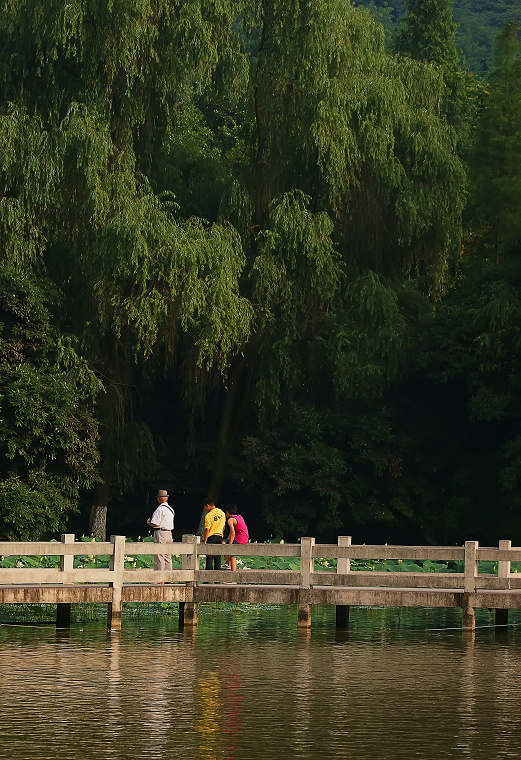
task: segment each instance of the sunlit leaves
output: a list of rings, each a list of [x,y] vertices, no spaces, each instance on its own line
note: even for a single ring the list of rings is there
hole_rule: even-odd
[[[41,253],[46,242],[47,232],[46,218],[56,187],[61,175],[60,164],[56,141],[44,130],[41,120],[37,116],[31,117],[23,107],[18,107],[12,103],[6,103],[0,110],[0,238],[2,242],[0,261],[4,263],[9,262],[16,264],[33,263]]]
[[[257,162],[254,169],[256,220],[259,224],[275,196],[296,186],[313,197],[314,207],[327,210],[339,230],[342,258],[393,276],[429,270],[435,289],[443,277],[447,257],[458,245],[460,215],[465,182],[463,167],[455,154],[455,137],[441,115],[443,79],[433,67],[416,61],[394,59],[385,51],[382,28],[364,11],[335,0],[297,4],[297,9],[290,14],[289,6],[263,8],[262,32],[252,77],[257,133]]]

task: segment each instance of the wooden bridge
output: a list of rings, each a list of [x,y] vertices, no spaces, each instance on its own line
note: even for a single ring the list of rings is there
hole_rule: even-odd
[[[181,543],[163,544],[127,542],[124,536],[112,536],[109,542],[76,542],[73,534],[63,534],[60,542],[0,542],[0,556],[59,556],[59,568],[31,567],[0,568],[0,604],[57,604],[57,626],[69,626],[71,603],[103,603],[108,605],[107,623],[111,630],[121,630],[122,605],[126,603],[179,602],[179,625],[196,625],[198,604],[211,602],[293,604],[298,607],[298,626],[310,627],[312,605],[335,605],[337,627],[348,627],[350,606],[428,607],[461,608],[463,628],[474,628],[476,608],[495,609],[497,625],[508,623],[508,609],[521,609],[521,573],[511,572],[511,561],[521,561],[521,547],[512,547],[510,541],[499,541],[499,547],[485,548],[473,540],[460,547],[353,545],[350,537],[338,537],[338,544],[315,544],[315,538],[305,537],[296,544],[250,544],[233,546],[234,556],[294,557],[299,570],[252,569],[209,571],[199,569],[201,555],[225,555],[231,550],[225,545],[203,545],[198,536],[184,535]],[[351,570],[351,560],[458,561],[464,563],[464,572],[400,572]],[[182,556],[182,569],[161,572],[148,569],[125,569],[125,557],[167,553]],[[109,568],[74,568],[74,556],[110,555]],[[337,559],[337,572],[315,569],[323,559]],[[496,563],[497,573],[478,573],[479,560]]]

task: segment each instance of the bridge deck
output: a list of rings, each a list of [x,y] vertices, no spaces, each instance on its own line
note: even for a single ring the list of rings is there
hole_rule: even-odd
[[[508,609],[521,609],[521,590],[478,590],[470,594],[459,589],[358,587],[338,586],[303,589],[296,585],[220,583],[214,582],[193,586],[186,584],[124,584],[121,589],[121,603],[181,602],[194,604],[226,602],[230,603],[317,605],[413,607],[451,608],[469,605],[473,608]],[[111,604],[113,600],[113,588],[108,584],[69,585],[55,584],[15,584],[8,586],[0,586],[0,604],[68,604],[91,603]]]
[[[462,608],[462,626],[474,627],[476,608],[496,609],[503,622],[509,609],[521,609],[521,575],[511,571],[511,561],[521,561],[521,549],[511,547],[509,540],[500,542],[499,548],[479,548],[477,542],[467,542],[464,547],[353,546],[349,537],[339,537],[337,545],[315,545],[313,538],[303,538],[299,544],[251,544],[233,547],[236,556],[298,557],[298,570],[203,571],[198,568],[201,554],[224,554],[230,549],[221,545],[200,545],[197,536],[185,536],[180,544],[125,543],[125,537],[113,537],[110,543],[74,543],[74,536],[64,535],[61,542],[0,543],[0,553],[7,556],[26,555],[33,556],[54,554],[61,558],[59,568],[32,567],[0,568],[0,604],[58,604],[58,621],[66,624],[70,616],[70,605],[80,603],[108,604],[108,625],[114,629],[120,629],[122,605],[126,603],[180,602],[180,623],[189,625],[197,623],[197,605],[204,603],[242,603],[298,605],[298,626],[309,627],[312,605],[335,605],[338,619],[347,619],[346,610],[352,606],[429,607]],[[351,570],[350,560],[370,557],[425,560],[455,560],[464,563],[464,572],[374,572]],[[182,569],[163,571],[126,569],[127,554],[138,555],[168,553],[182,556]],[[73,568],[74,555],[84,555],[88,552],[91,556],[104,554],[110,557],[110,568]],[[315,558],[336,557],[337,572],[316,571]],[[496,562],[496,573],[479,573],[478,560]]]

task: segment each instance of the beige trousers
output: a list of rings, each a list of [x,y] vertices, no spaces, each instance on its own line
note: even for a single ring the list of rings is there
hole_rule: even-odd
[[[172,559],[171,555],[159,554],[161,555],[154,555],[154,570],[172,570]],[[154,543],[160,543],[164,544],[168,543],[172,543],[172,532],[165,530],[154,530]]]

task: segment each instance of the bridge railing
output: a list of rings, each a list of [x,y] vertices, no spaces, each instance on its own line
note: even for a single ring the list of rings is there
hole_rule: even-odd
[[[59,567],[0,567],[0,585],[5,584],[25,585],[30,584],[103,584],[118,585],[131,582],[156,582],[163,579],[172,582],[184,582],[193,581],[193,570],[188,569],[174,570],[166,574],[147,569],[139,571],[125,569],[125,561],[131,555],[149,555],[166,554],[192,556],[193,548],[190,544],[178,542],[164,545],[147,542],[135,543],[126,541],[124,536],[112,536],[110,542],[76,541],[74,534],[63,534],[61,542],[0,542],[0,557],[12,556],[29,557],[51,557],[59,559]],[[92,558],[96,557],[108,559],[109,567],[74,567],[74,560],[76,556]]]
[[[59,557],[59,567],[0,567],[0,584],[24,585],[31,584],[107,584],[118,587],[124,584],[168,582],[195,584],[207,582],[229,582],[270,585],[282,584],[308,588],[315,586],[345,586],[368,587],[454,589],[471,592],[481,589],[496,590],[521,588],[521,573],[511,572],[511,562],[521,562],[521,547],[512,547],[510,541],[500,541],[499,547],[479,547],[477,542],[469,541],[463,546],[413,546],[352,544],[350,537],[340,536],[337,544],[315,544],[315,538],[303,537],[298,544],[260,543],[236,545],[201,544],[198,536],[185,535],[182,542],[159,544],[148,542],[127,542],[123,536],[112,536],[110,542],[75,541],[74,534],[63,534],[61,542],[0,542],[0,556]],[[237,557],[294,557],[299,569],[241,569],[233,573],[227,570],[203,570],[199,568],[201,555],[227,555],[231,553]],[[352,569],[351,560],[379,560],[451,562],[456,561],[463,563],[462,572],[419,572]],[[161,572],[146,568],[125,568],[125,561],[133,556],[168,554],[182,556],[182,569]],[[109,568],[74,567],[74,556],[104,557],[109,559]],[[316,569],[317,560],[337,560],[336,572]],[[497,573],[478,573],[478,561],[495,562]]]

